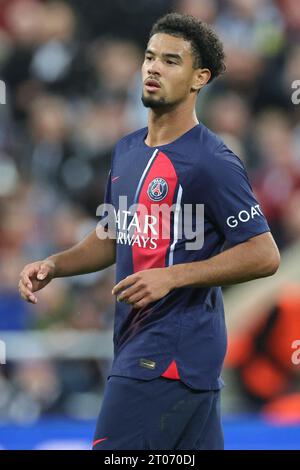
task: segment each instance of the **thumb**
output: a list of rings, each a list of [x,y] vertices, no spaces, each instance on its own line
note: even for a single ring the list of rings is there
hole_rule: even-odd
[[[37,274],[37,279],[39,280],[43,280],[47,277],[48,273],[48,266],[46,264],[42,264],[39,269],[39,270]]]

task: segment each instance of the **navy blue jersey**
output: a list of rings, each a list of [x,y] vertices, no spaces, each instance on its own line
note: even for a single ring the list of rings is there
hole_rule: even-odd
[[[152,148],[144,143],[149,129],[144,128],[121,139],[115,146],[106,192],[106,202],[114,206],[116,246],[116,282],[141,270],[205,260],[221,252],[224,246],[233,246],[261,233],[269,231],[268,225],[251,188],[243,163],[216,135],[200,123],[172,143]],[[177,288],[161,299],[141,309],[134,309],[126,303],[116,301],[114,332],[114,359],[110,375],[117,375],[149,380],[161,375],[170,378],[179,379],[192,388],[206,390],[219,389],[222,385],[220,374],[226,350],[226,331],[221,288],[216,286],[207,288]],[[191,248],[186,244],[195,242],[203,227],[204,237],[202,245]],[[197,206],[204,207],[202,226],[197,226]],[[172,209],[168,214],[152,211],[164,205]]]

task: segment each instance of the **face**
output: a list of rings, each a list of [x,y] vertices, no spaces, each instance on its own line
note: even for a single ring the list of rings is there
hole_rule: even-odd
[[[164,33],[157,33],[150,38],[145,54],[144,61],[142,67],[143,92],[142,99],[144,105],[153,109],[173,106],[182,102],[189,98],[191,94],[197,92],[191,90],[199,84],[199,78],[200,70],[193,67],[194,58],[192,51],[190,42]]]

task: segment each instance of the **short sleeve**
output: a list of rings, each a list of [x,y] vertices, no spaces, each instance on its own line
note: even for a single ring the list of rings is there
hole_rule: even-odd
[[[270,231],[267,221],[254,194],[245,168],[241,160],[226,147],[218,151],[208,159],[201,179],[202,183],[202,189],[201,193],[204,194],[205,205],[204,210],[209,219],[215,224],[223,234],[226,241],[231,246],[242,242],[248,239],[265,232]]]

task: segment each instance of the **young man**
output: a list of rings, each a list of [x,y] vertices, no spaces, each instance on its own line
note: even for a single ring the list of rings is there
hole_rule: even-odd
[[[114,336],[114,359],[111,372],[107,382],[93,445],[94,449],[163,449],[168,450],[223,449],[223,436],[220,417],[221,370],[226,348],[226,333],[221,290],[219,286],[237,283],[274,274],[279,266],[279,254],[266,221],[253,194],[242,162],[224,144],[220,139],[197,120],[195,106],[198,93],[207,83],[224,71],[224,55],[221,43],[209,27],[189,15],[169,14],[156,22],[151,32],[142,68],[143,90],[142,102],[149,110],[148,127],[122,138],[115,147],[105,200],[114,206],[115,238],[106,235],[112,232],[104,217],[99,228],[71,249],[26,266],[21,273],[20,291],[23,298],[33,303],[37,301],[34,292],[44,287],[54,277],[68,276],[96,271],[116,263],[116,283],[113,293],[116,297]],[[196,235],[193,247],[187,245],[186,229],[199,228],[196,207],[204,204],[203,226],[204,242],[196,247]],[[172,211],[153,212],[162,205]],[[135,203],[144,210],[127,210]],[[124,209],[121,196],[126,196],[127,205]],[[169,233],[162,235],[162,227],[169,228]],[[225,241],[228,249],[222,251]]]

